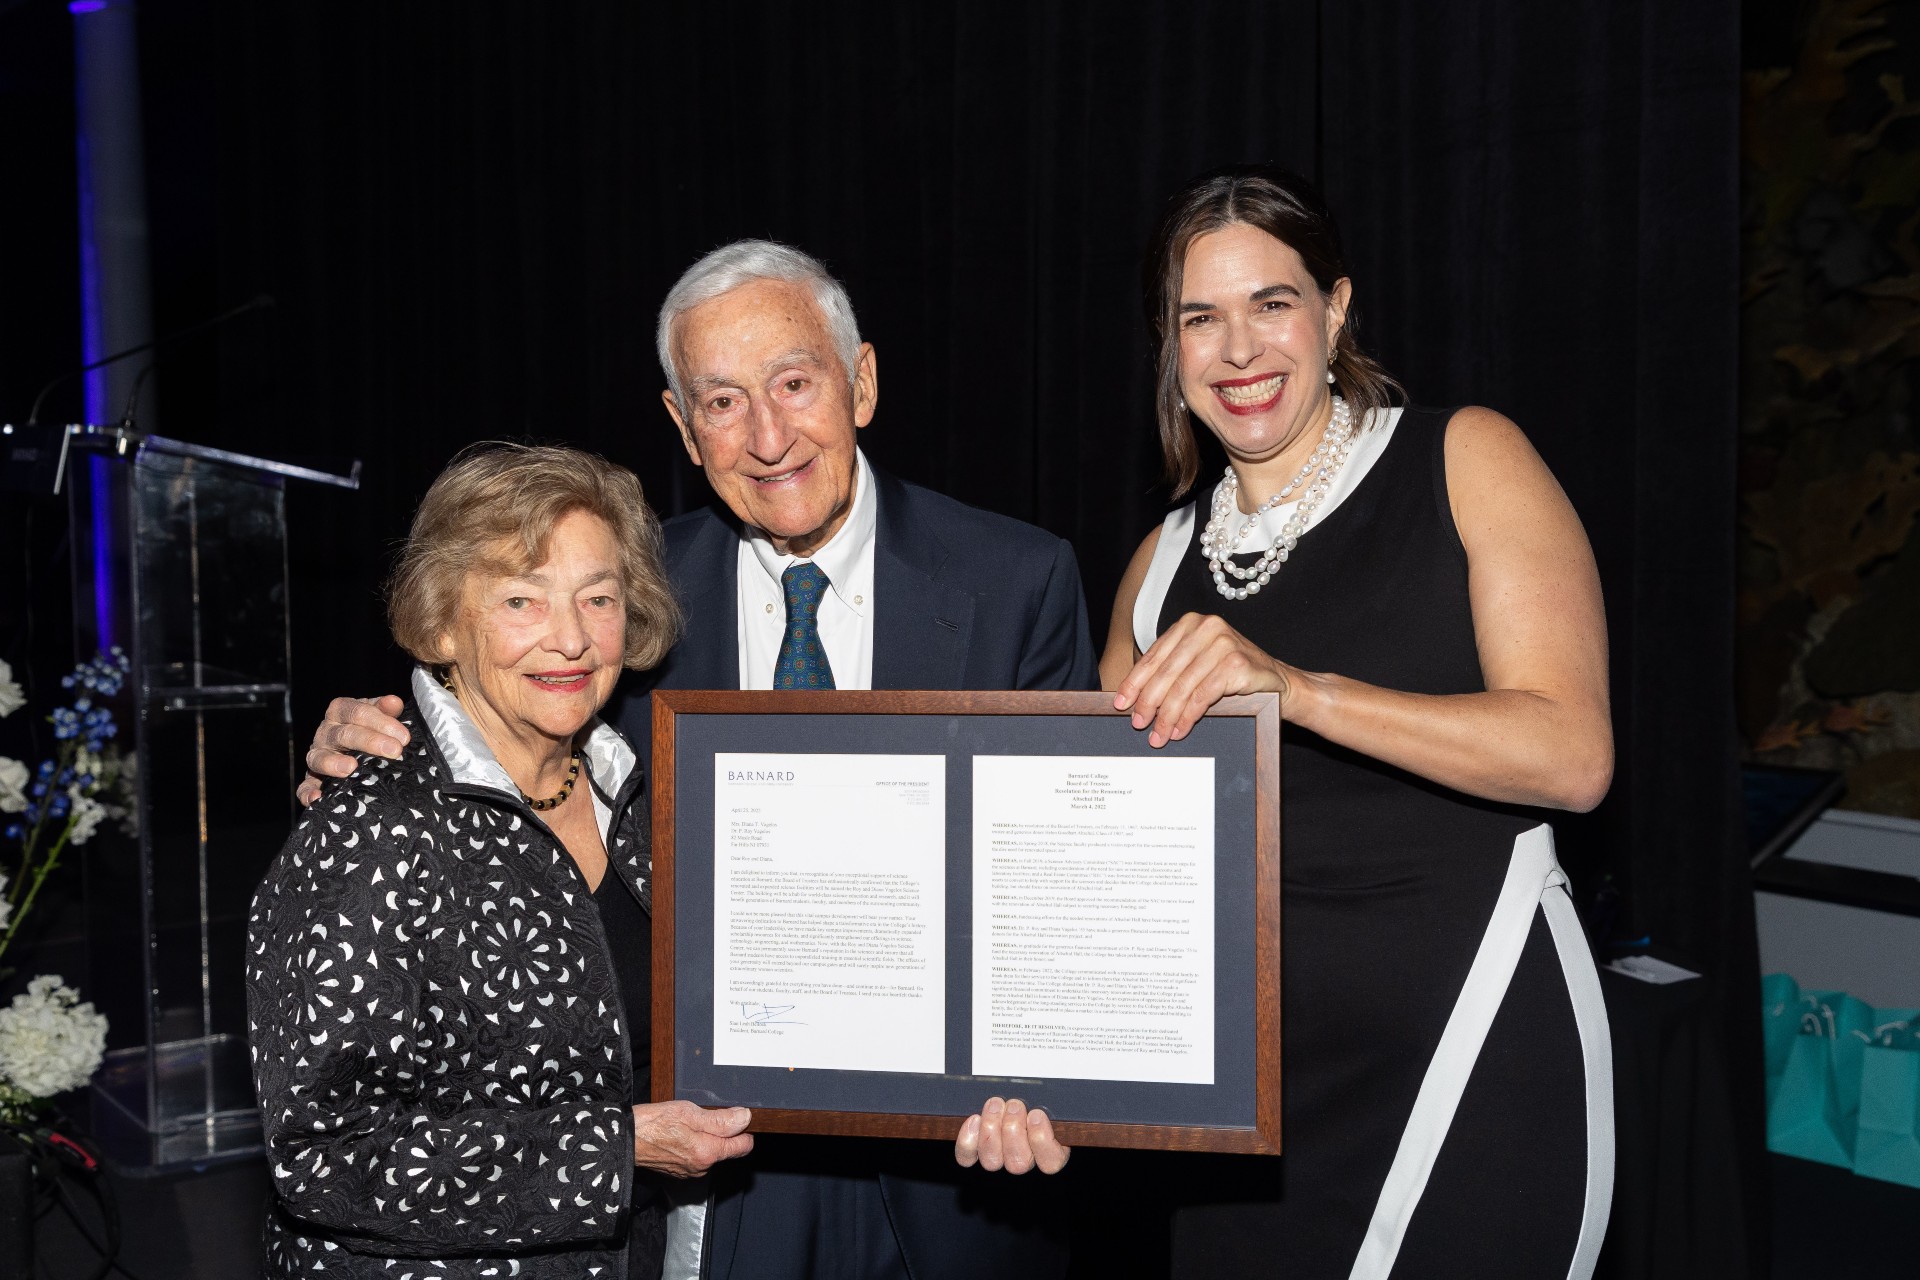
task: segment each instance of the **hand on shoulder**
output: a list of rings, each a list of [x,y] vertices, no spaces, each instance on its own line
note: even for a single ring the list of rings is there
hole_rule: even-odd
[[[352,775],[358,764],[356,753],[398,759],[411,738],[408,729],[397,719],[404,707],[403,699],[392,694],[368,699],[334,698],[305,755],[307,773],[295,793],[302,806],[310,806],[320,797],[324,778],[343,778]]]

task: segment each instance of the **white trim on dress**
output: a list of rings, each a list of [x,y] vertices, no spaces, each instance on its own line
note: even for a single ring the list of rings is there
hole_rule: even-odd
[[[1610,1035],[1596,971],[1566,890],[1567,878],[1556,862],[1551,829],[1544,823],[1516,836],[1508,871],[1469,972],[1428,1067],[1348,1280],[1387,1280],[1444,1142],[1485,1040],[1517,968],[1537,907],[1546,915],[1570,998],[1581,1044],[1586,1094],[1587,1174],[1580,1231],[1567,1273],[1570,1280],[1590,1280],[1609,1216],[1614,1164],[1614,1141]]]

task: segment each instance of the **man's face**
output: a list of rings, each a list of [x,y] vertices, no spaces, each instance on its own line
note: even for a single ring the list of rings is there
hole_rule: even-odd
[[[808,285],[764,279],[743,285],[683,313],[674,330],[672,351],[688,403],[678,405],[671,390],[662,394],[692,460],[702,468],[715,491],[738,518],[765,531],[782,553],[811,556],[839,530],[852,506],[856,469],[856,431],[871,421],[878,395],[873,347],[863,344],[850,382]]]

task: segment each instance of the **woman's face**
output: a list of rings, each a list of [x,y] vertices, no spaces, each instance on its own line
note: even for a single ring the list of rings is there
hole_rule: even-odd
[[[499,728],[521,740],[532,734],[554,740],[571,739],[610,696],[622,668],[626,618],[618,544],[604,520],[585,512],[571,512],[554,525],[545,563],[519,576],[470,575],[465,585],[460,615],[442,640],[442,650],[455,669],[456,688],[483,731]]]
[[[1193,239],[1185,256],[1179,308],[1179,382],[1188,406],[1222,442],[1234,462],[1264,462],[1279,456],[1327,418],[1330,402],[1326,373],[1335,338],[1344,319],[1351,286],[1345,278],[1337,281],[1331,297],[1323,297],[1296,250],[1256,227],[1236,223]]]

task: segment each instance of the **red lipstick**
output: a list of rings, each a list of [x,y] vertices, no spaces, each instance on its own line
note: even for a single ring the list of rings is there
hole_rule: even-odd
[[[567,669],[562,670],[527,673],[527,677],[537,688],[554,693],[570,693],[579,691],[586,683],[591,671],[587,669]]]
[[[1239,416],[1249,416],[1263,413],[1273,408],[1283,396],[1287,380],[1287,376],[1270,373],[1265,373],[1241,378],[1216,381],[1210,384],[1220,405],[1230,413]],[[1263,402],[1248,404],[1235,402],[1228,399],[1224,393],[1225,389],[1242,387],[1266,382],[1279,376],[1280,382],[1271,398]]]

